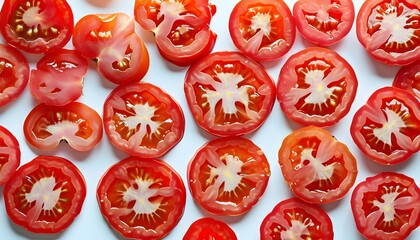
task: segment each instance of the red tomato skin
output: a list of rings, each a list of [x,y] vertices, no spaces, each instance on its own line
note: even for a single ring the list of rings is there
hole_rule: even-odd
[[[229,226],[229,225],[222,221],[214,219],[210,217],[205,217],[197,220],[192,223],[185,234],[182,240],[191,240],[204,239],[227,240],[237,240],[237,237],[235,233]]]
[[[395,172],[383,172],[373,176],[367,177],[365,181],[360,182],[354,189],[351,198],[351,207],[356,226],[360,234],[364,236],[365,238],[375,240],[385,239],[394,240],[406,239],[410,234],[414,230],[420,225],[420,189],[412,178],[403,174]],[[369,192],[381,193],[382,196],[385,192],[384,189],[380,189],[381,185],[385,188],[390,185],[394,185],[399,184],[407,188],[403,191],[406,191],[404,202],[408,205],[413,206],[412,211],[409,217],[409,221],[404,223],[406,226],[401,227],[401,231],[386,232],[376,227],[377,223],[372,220],[368,219],[378,208],[371,208],[364,205],[374,205],[364,201],[381,201],[385,199],[372,198],[372,195],[368,195]],[[367,212],[364,210],[369,210],[372,212]]]
[[[293,7],[293,13],[294,21],[298,30],[305,39],[320,46],[329,46],[339,42],[351,31],[355,16],[355,10],[352,0],[342,0],[338,1],[326,0],[297,0]],[[337,26],[333,27],[324,32],[309,24],[307,17],[305,16],[315,14],[325,18],[325,13],[329,17],[335,17],[331,15],[339,15],[339,22]],[[319,20],[317,15],[315,19]]]
[[[9,130],[4,127],[0,125],[0,155],[8,155],[4,157],[0,157],[0,186],[8,182],[8,181],[20,165],[21,158],[21,154],[19,142],[16,138]],[[7,162],[3,162],[5,158],[7,158]]]
[[[5,185],[4,192],[4,196],[6,211],[9,217],[14,223],[23,227],[32,233],[43,234],[52,234],[61,232],[68,228],[79,214],[81,212],[86,195],[86,185],[85,180],[81,172],[73,163],[66,159],[55,156],[38,156],[29,162],[21,166],[13,175],[9,182]],[[72,203],[65,216],[64,216],[55,222],[50,222],[45,220],[41,221],[36,221],[35,216],[27,216],[35,213],[30,211],[29,210],[28,215],[20,211],[21,207],[16,205],[17,203],[15,192],[19,190],[23,184],[35,184],[30,180],[36,180],[30,175],[37,171],[41,166],[48,169],[61,169],[63,174],[66,174],[67,181],[71,181],[72,186],[75,188],[75,192],[71,195],[71,199],[66,198],[67,202],[63,200],[64,204]],[[38,173],[37,177],[52,177],[50,176],[44,176],[45,173]],[[57,177],[54,175],[59,171],[54,171],[51,176]]]
[[[397,73],[394,79],[392,86],[399,88],[404,89],[411,93],[414,96],[420,101],[420,60],[407,65],[402,67],[401,67],[399,71]]]
[[[27,84],[29,79],[30,71],[30,67],[27,60],[24,55],[14,48],[8,45],[0,44],[0,62],[0,79],[2,83],[0,85],[0,108],[5,105],[9,103],[20,96]],[[14,72],[10,74],[7,69]],[[8,64],[14,67],[10,68],[9,69]],[[14,77],[14,79],[11,78]]]

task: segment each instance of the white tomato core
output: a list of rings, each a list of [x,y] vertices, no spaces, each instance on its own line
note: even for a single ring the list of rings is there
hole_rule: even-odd
[[[55,189],[57,184],[54,177],[44,177],[35,183],[31,189],[30,193],[25,193],[25,199],[30,203],[36,201],[37,205],[41,206],[43,210],[53,210],[59,200],[60,195],[62,191],[61,187],[56,189]]]
[[[232,155],[226,154],[221,157],[222,162],[215,167],[210,167],[210,176],[209,181],[213,181],[212,180],[217,177],[216,185],[221,186],[223,183],[225,192],[229,192],[233,191],[240,185],[242,178],[241,174],[240,176],[241,169],[244,164],[238,157]],[[225,162],[225,164],[222,163]]]

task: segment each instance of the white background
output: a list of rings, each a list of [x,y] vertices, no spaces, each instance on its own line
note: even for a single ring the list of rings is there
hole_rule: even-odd
[[[118,239],[120,235],[112,230],[101,215],[96,200],[96,184],[101,176],[109,166],[126,157],[126,154],[116,149],[109,143],[105,134],[101,142],[92,151],[79,153],[64,144],[54,151],[43,152],[30,147],[26,144],[22,129],[24,119],[28,113],[37,103],[30,95],[28,87],[20,98],[0,109],[0,124],[12,131],[20,142],[22,153],[22,163],[26,163],[38,155],[58,155],[73,161],[80,169],[85,177],[88,189],[87,196],[81,213],[70,227],[61,234],[48,236],[31,234],[11,222],[4,209],[3,186],[0,187],[0,239],[57,239]],[[359,85],[356,99],[348,115],[336,125],[327,129],[338,139],[346,144],[357,158],[359,170],[357,183],[372,175],[385,171],[395,171],[404,173],[416,179],[420,184],[420,157],[418,153],[405,163],[392,167],[380,166],[363,156],[351,139],[349,128],[353,114],[367,99],[371,93],[380,87],[390,85],[399,67],[387,66],[373,60],[367,55],[356,37],[354,24],[351,32],[342,42],[331,47],[346,59],[353,67],[358,77]],[[282,176],[277,160],[277,152],[284,137],[301,126],[287,120],[281,111],[277,101],[272,112],[263,126],[254,133],[246,136],[254,141],[265,153],[270,163],[272,175],[265,193],[255,207],[243,216],[237,217],[215,217],[227,222],[235,231],[239,239],[259,239],[259,227],[262,220],[278,202],[292,196]],[[186,182],[186,165],[198,148],[212,137],[200,130],[193,120],[187,106],[183,91],[183,82],[186,68],[179,68],[165,62],[157,52],[152,34],[141,30],[137,24],[137,31],[146,43],[150,56],[150,69],[143,81],[158,85],[174,97],[179,103],[184,111],[186,123],[185,135],[180,143],[162,159],[175,168]],[[356,230],[350,206],[350,193],[337,202],[321,206],[327,211],[333,222],[336,239],[363,239]],[[75,22],[83,16],[90,13],[103,13],[124,12],[133,17],[134,0],[68,0],[74,12]],[[84,83],[84,95],[78,100],[97,110],[102,116],[102,104],[109,93],[115,86],[99,76],[92,62]],[[212,0],[217,7],[217,12],[211,23],[212,29],[219,35],[214,50],[235,50],[228,31],[228,21],[230,12],[237,1],[231,0]],[[184,215],[177,227],[168,235],[167,239],[181,239],[190,224],[197,219],[208,215],[195,204],[187,189],[187,201]],[[292,50],[280,60],[263,64],[276,82],[281,68],[288,56],[302,49],[314,45],[304,40],[298,34]],[[40,56],[26,55],[33,67]],[[410,239],[420,239],[420,229],[412,233]],[[356,12],[360,7],[361,1],[354,1]],[[291,9],[295,1],[286,0],[286,2]],[[96,1],[105,6],[95,6],[93,1]],[[71,42],[66,48],[72,48]],[[0,0],[1,6],[5,0]]]

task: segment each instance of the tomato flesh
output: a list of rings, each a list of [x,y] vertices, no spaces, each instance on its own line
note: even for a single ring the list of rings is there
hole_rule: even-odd
[[[15,137],[9,130],[4,127],[0,125],[0,185],[5,184],[11,177],[19,166],[21,159],[21,153],[18,140]]]
[[[205,217],[197,220],[191,224],[184,236],[182,240],[194,240],[198,239],[205,240],[237,240],[236,234],[225,222],[214,219],[209,217]]]
[[[395,77],[392,85],[399,88],[404,89],[411,93],[412,95],[416,96],[419,101],[420,101],[420,61],[417,61],[405,66],[404,66],[400,69]]]

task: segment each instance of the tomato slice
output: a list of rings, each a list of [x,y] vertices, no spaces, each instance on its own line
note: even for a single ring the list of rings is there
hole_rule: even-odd
[[[357,111],[354,116],[351,125],[351,135],[358,148],[368,157],[372,160],[381,164],[390,165],[394,165],[407,160],[413,154],[420,150],[420,103],[416,98],[406,91],[395,87],[384,87],[376,91],[371,95],[366,104]]]
[[[72,10],[66,0],[48,0],[38,1],[16,0],[4,1],[0,14],[0,31],[7,43],[26,52],[39,54],[59,49],[66,45],[72,36],[74,22]]]
[[[111,226],[123,236],[127,238],[144,239],[163,239],[176,226],[183,214],[186,202],[186,190],[182,180],[178,173],[166,163],[160,160],[154,159],[143,159],[135,157],[128,157],[110,167],[102,177],[98,184],[97,193],[97,198],[102,214]]]
[[[236,4],[231,13],[229,21],[229,31],[233,42],[237,49],[249,57],[257,61],[266,61],[278,59],[284,55],[290,50],[294,43],[296,34],[296,29],[291,11],[285,2],[281,1],[261,0],[241,0]]]
[[[364,236],[369,239],[387,239],[391,240],[406,239],[410,233],[420,225],[420,189],[412,178],[400,173],[390,172],[384,172],[374,176],[366,178],[366,180],[358,184],[354,190],[351,199],[351,205],[354,218],[358,231]]]
[[[18,97],[23,91],[27,84],[29,78],[30,72],[30,67],[25,57],[18,51],[14,48],[8,45],[0,44],[0,108]]]
[[[6,184],[11,177],[19,166],[21,159],[21,153],[19,143],[15,137],[9,130],[4,127],[0,125],[0,185]]]
[[[313,125],[322,127],[334,125],[348,113],[355,98],[358,85],[358,81],[354,71],[350,64],[335,51],[324,48],[315,47],[311,47],[300,51],[290,56],[281,69],[278,80],[277,87],[277,98],[284,113],[288,118],[303,125]]]
[[[355,158],[345,144],[336,140],[331,133],[324,129],[313,126],[309,126],[296,130],[287,136],[283,141],[278,153],[279,163],[285,180],[288,184],[295,195],[301,199],[307,202],[316,204],[333,202],[343,198],[354,184],[358,173],[357,163]]]
[[[37,233],[57,233],[66,229],[74,220],[81,211],[86,195],[86,184],[83,176],[74,164],[64,158],[53,156],[39,156],[20,167],[5,186],[4,193],[5,204],[7,213],[12,221],[32,232]]]
[[[395,65],[406,65],[420,58],[420,28],[418,22],[420,15],[420,5],[417,0],[372,0],[364,2],[360,9],[356,18],[356,32],[359,40],[366,50],[373,58],[386,64]]]
[[[270,167],[267,159],[262,150],[251,141],[245,138],[237,137],[216,139],[208,142],[199,149],[191,160],[188,165],[187,176],[191,194],[195,201],[205,210],[213,214],[227,216],[234,216],[241,215],[247,212],[256,204],[265,191],[270,175]]]
[[[185,234],[182,240],[198,240],[196,239],[205,240],[237,240],[237,237],[235,233],[229,226],[229,225],[222,221],[217,220],[209,217],[205,217],[197,220],[192,223]]]
[[[188,104],[196,123],[202,128],[213,135],[225,137],[243,135],[254,131],[263,124],[271,111],[275,100],[275,85],[273,80],[263,66],[242,54],[238,52],[215,52],[202,59],[190,67],[186,75],[185,80],[184,89]]]
[[[333,240],[334,233],[331,219],[325,211],[320,207],[316,205],[306,203],[296,198],[291,198],[282,201],[276,205],[270,213],[263,220],[260,227],[260,238],[265,240],[288,239],[314,239]]]
[[[104,114],[103,114],[105,130],[110,141],[114,146],[131,155],[138,156],[145,158],[155,158],[163,155],[175,146],[183,137],[185,126],[185,120],[182,110],[176,101],[167,93],[158,87],[149,83],[144,83],[140,82],[118,87],[110,93],[104,104]]]
[[[28,115],[25,120],[23,128],[26,139],[29,144],[34,147],[41,150],[52,150],[56,148],[61,141],[65,141],[74,149],[78,151],[86,151],[90,150],[101,140],[103,131],[102,120],[98,113],[93,109],[82,103],[78,102],[72,102],[63,106],[49,106],[42,103],[36,106]]]
[[[315,1],[311,0],[300,0],[295,2],[293,9],[293,17],[298,30],[304,38],[313,43],[323,46],[328,46],[336,43],[342,40],[350,31],[355,17],[355,10],[352,0],[319,0]]]
[[[420,102],[420,60],[407,65],[402,67],[398,72],[394,79],[392,86],[406,90],[416,97]]]
[[[29,83],[32,96],[39,101],[48,105],[53,105],[62,106],[78,99],[82,94],[83,84],[83,80],[88,68],[88,64],[87,60],[74,50],[62,49],[48,53],[37,63],[37,69],[31,70],[30,80]]]
[[[124,13],[115,13],[113,14],[90,14],[81,18],[76,24],[73,35],[73,44],[78,52],[85,57],[90,59],[94,59],[97,64],[97,70],[103,77],[116,84],[123,84],[140,81],[148,71],[149,65],[149,57],[148,52],[142,40],[135,32],[135,24],[134,20]]]

